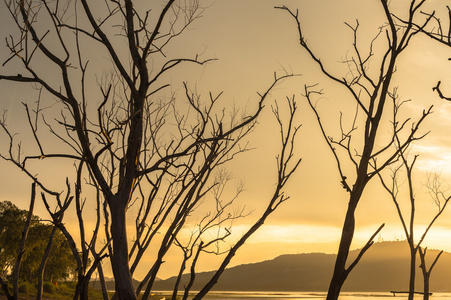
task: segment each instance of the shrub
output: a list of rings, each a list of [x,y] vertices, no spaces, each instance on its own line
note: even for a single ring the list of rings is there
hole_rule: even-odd
[[[45,293],[54,294],[56,290],[56,288],[54,284],[49,282],[45,282],[43,285],[43,290]]]
[[[23,294],[27,294],[30,293],[32,289],[32,285],[28,282],[22,282],[21,284],[20,282],[18,289],[19,293]]]

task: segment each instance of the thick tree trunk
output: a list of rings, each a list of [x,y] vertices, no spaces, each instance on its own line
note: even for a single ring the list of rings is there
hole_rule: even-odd
[[[348,257],[355,229],[355,219],[354,215],[355,211],[355,206],[353,207],[349,206],[342,230],[342,234],[341,238],[338,252],[335,264],[334,271],[330,284],[326,300],[337,300],[340,293],[342,287],[347,277],[348,273],[346,270],[346,264]]]
[[[75,300],[77,299],[84,300],[88,300],[89,298],[88,292],[89,290],[89,279],[84,276],[79,276],[78,281],[77,287],[76,288],[76,292],[73,299]]]
[[[360,171],[361,176],[357,178],[356,182],[353,189],[350,194],[350,198],[347,211],[345,218],[340,242],[332,278],[330,284],[326,300],[337,300],[339,296],[342,287],[349,273],[349,272],[346,268],[347,261],[355,230],[355,213],[357,206],[367,182],[366,175],[366,168],[362,168]]]
[[[114,203],[110,205],[111,217],[111,232],[113,243],[113,255],[111,258],[112,267],[115,280],[115,284],[117,299],[122,300],[132,300],[137,299],[133,284],[132,276],[129,267],[128,248],[126,226],[126,209],[121,205],[114,205],[120,203]]]

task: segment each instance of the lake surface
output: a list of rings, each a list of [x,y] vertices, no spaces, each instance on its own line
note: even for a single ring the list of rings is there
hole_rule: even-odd
[[[211,292],[203,299],[210,300],[281,300],[285,299],[296,300],[324,300],[326,297],[326,293],[312,292]],[[343,292],[339,298],[341,300],[407,300],[407,294],[397,295],[395,298],[392,293],[349,293]],[[430,298],[430,300],[451,300],[451,293],[434,293]],[[415,300],[422,300],[424,296],[420,295],[415,295]]]

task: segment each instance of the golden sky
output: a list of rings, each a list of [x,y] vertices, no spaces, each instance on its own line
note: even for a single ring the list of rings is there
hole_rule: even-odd
[[[265,91],[271,83],[275,72],[301,74],[285,81],[274,90],[270,101],[295,94],[300,112],[297,121],[303,124],[297,143],[298,154],[304,159],[297,173],[292,179],[287,190],[292,198],[279,208],[261,229],[239,252],[232,265],[269,259],[281,254],[309,252],[336,252],[342,224],[347,205],[347,195],[341,186],[335,163],[320,134],[312,112],[300,93],[304,84],[319,83],[325,94],[317,104],[331,134],[338,133],[338,118],[341,110],[346,120],[353,119],[354,105],[340,88],[328,82],[298,43],[295,24],[285,11],[275,10],[274,6],[284,5],[298,10],[305,35],[311,47],[335,75],[345,71],[340,61],[352,52],[352,33],[344,22],[352,24],[358,19],[361,27],[361,44],[364,48],[383,22],[379,1],[339,0],[290,0],[284,1],[254,0],[201,1],[206,8],[202,16],[172,46],[170,55],[202,53],[203,58],[219,59],[202,67],[183,67],[168,80],[175,83],[185,80],[201,93],[224,91],[223,97],[227,103],[252,108],[258,99],[257,92]],[[410,153],[419,155],[415,177],[417,184],[416,196],[418,205],[417,212],[418,236],[436,209],[424,186],[428,172],[441,172],[445,187],[451,182],[451,144],[449,140],[449,129],[451,125],[451,103],[440,100],[432,90],[438,79],[451,92],[451,75],[449,65],[450,49],[433,43],[427,39],[419,37],[412,42],[410,50],[404,53],[400,61],[395,80],[402,98],[412,100],[406,105],[405,116],[419,116],[424,108],[434,104],[433,115],[423,126],[423,132],[432,131],[426,138],[414,145]],[[234,227],[234,232],[238,234],[257,217],[262,205],[270,196],[275,179],[275,161],[278,132],[267,102],[267,108],[251,138],[251,145],[256,149],[237,158],[230,168],[236,179],[245,182],[246,190],[239,202],[252,212],[248,218]],[[394,206],[387,194],[382,190],[376,178],[368,187],[357,211],[357,228],[354,248],[362,246],[380,224],[387,223],[381,234],[380,239],[389,240],[404,238]],[[11,200],[21,208],[28,208],[29,186],[21,173],[0,160],[0,200]],[[23,129],[25,118],[21,101],[33,101],[21,86],[0,81],[0,110],[8,109],[8,121],[14,129]],[[435,225],[424,246],[451,251],[451,207]],[[0,17],[0,33],[2,42],[13,26],[6,17]],[[56,163],[46,170],[39,170],[39,174],[58,177],[60,164]],[[174,275],[170,253],[160,277]],[[205,260],[201,270],[213,269],[213,261]],[[46,220],[46,214],[42,205],[38,205],[36,213]],[[406,1],[392,1],[400,11]],[[2,46],[0,53],[2,60],[8,53]],[[12,67],[0,67],[1,72],[11,71]],[[181,92],[181,88],[175,84],[172,91]],[[378,71],[378,61],[375,57],[373,67]],[[431,5],[439,1],[430,1]]]

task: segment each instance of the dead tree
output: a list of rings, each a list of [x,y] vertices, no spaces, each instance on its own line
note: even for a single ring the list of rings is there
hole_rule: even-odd
[[[336,138],[330,136],[327,132],[326,124],[322,122],[320,111],[315,98],[324,92],[315,85],[306,85],[304,95],[317,118],[323,136],[336,162],[340,183],[349,195],[349,200],[345,217],[337,256],[332,278],[328,291],[327,300],[337,300],[343,284],[357,261],[353,263],[348,262],[348,257],[356,226],[355,217],[357,208],[368,182],[372,179],[382,170],[397,160],[400,150],[393,150],[394,138],[388,136],[381,147],[382,137],[381,127],[391,121],[386,119],[384,114],[392,103],[388,100],[393,88],[393,75],[397,67],[397,61],[402,52],[408,47],[410,41],[420,30],[411,23],[425,1],[411,1],[408,13],[410,22],[401,31],[397,25],[397,19],[392,15],[387,0],[379,0],[384,13],[385,20],[380,22],[386,25],[380,27],[379,32],[366,47],[360,46],[359,39],[359,21],[353,26],[346,23],[353,35],[352,54],[348,54],[344,62],[348,68],[347,75],[337,75],[332,72],[332,67],[325,64],[308,42],[298,11],[285,6],[275,7],[287,13],[294,20],[300,45],[316,64],[328,80],[341,86],[348,94],[350,99],[355,102],[356,110],[354,117],[344,116],[340,113],[340,123],[341,135]],[[418,138],[416,134],[421,121],[429,114],[427,110],[401,144],[400,149],[404,150],[413,141]],[[373,72],[369,65],[371,60],[372,67],[377,64],[380,69]],[[380,163],[376,168],[372,163],[375,159]],[[371,246],[373,236],[366,246]],[[354,120],[347,124],[343,120]],[[368,247],[364,247],[360,257]],[[385,43],[379,42],[385,38]],[[397,129],[402,130],[404,125]]]
[[[206,253],[216,255],[222,255],[226,253],[228,249],[223,250],[220,244],[225,242],[227,238],[231,235],[232,225],[232,221],[245,217],[244,208],[227,213],[227,209],[232,206],[234,202],[242,191],[242,187],[238,189],[236,194],[230,200],[225,201],[223,193],[230,178],[226,171],[221,171],[215,180],[217,183],[211,191],[216,204],[214,210],[207,213],[199,220],[194,223],[195,227],[190,229],[191,233],[184,243],[176,237],[174,243],[183,251],[183,257],[173,290],[172,299],[176,300],[178,295],[180,283],[185,270],[189,267],[190,273],[189,281],[185,284],[182,299],[186,300],[196,279],[196,268],[199,257],[202,253]],[[211,234],[216,231],[215,235]]]
[[[384,188],[389,194],[395,206],[405,234],[410,251],[410,266],[409,289],[409,299],[413,299],[415,291],[415,277],[417,265],[416,260],[417,253],[420,252],[421,266],[424,278],[424,282],[429,281],[429,276],[433,266],[427,271],[425,263],[425,255],[426,251],[422,252],[421,246],[428,233],[435,222],[444,211],[451,197],[444,195],[441,186],[438,176],[430,177],[427,186],[434,201],[438,208],[438,210],[429,223],[416,244],[414,230],[416,206],[416,201],[413,174],[414,166],[418,156],[417,155],[410,161],[408,161],[407,154],[408,148],[400,152],[400,165],[392,170],[391,178],[389,184],[380,173],[378,175]],[[400,189],[399,176],[405,176],[407,183],[407,192],[410,209],[404,216],[400,203]],[[425,297],[428,297],[429,289],[428,284],[424,286]],[[396,134],[395,138],[396,142],[398,148],[400,140]]]
[[[267,203],[265,209],[258,220],[251,226],[228,252],[221,265],[201,290],[196,295],[193,299],[198,300],[202,299],[212,288],[216,283],[238,250],[247,240],[247,239],[261,227],[269,216],[276,210],[278,206],[289,199],[289,196],[284,193],[284,188],[290,178],[299,166],[301,159],[295,157],[295,152],[294,141],[300,127],[295,125],[294,120],[297,108],[294,95],[292,98],[287,98],[289,109],[289,121],[286,125],[280,113],[278,105],[273,108],[273,112],[280,126],[280,140],[282,145],[280,153],[277,157],[277,179],[273,194]]]
[[[430,10],[425,10],[421,12],[429,21],[426,27],[421,24],[415,23],[415,26],[424,34],[433,40],[441,44],[451,47],[451,7],[442,3],[438,3],[439,7],[434,7]],[[426,266],[425,258],[426,254],[426,249],[423,251],[420,247],[419,251],[421,263],[420,267],[423,273],[424,285],[424,299],[429,299],[429,280],[432,270],[443,251],[438,254],[428,270]],[[451,101],[450,93],[442,90],[442,81],[438,80],[436,85],[432,88],[442,100]],[[437,194],[438,190],[431,189],[434,199],[443,198],[443,194],[441,191]],[[400,18],[398,18],[404,25],[408,22]],[[435,201],[440,210],[440,202]],[[451,57],[447,59],[450,61]]]
[[[422,270],[423,276],[423,286],[424,284],[423,293],[423,298],[424,300],[428,300],[430,295],[430,278],[432,271],[438,260],[443,252],[443,250],[442,250],[438,253],[430,267],[429,266],[429,270],[426,265],[426,261],[425,257],[426,257],[427,248],[424,248],[424,251],[420,246],[419,250],[420,260],[421,261],[420,268]]]
[[[4,64],[20,63],[22,67],[0,75],[0,80],[39,87],[38,107],[27,116],[37,151],[22,149],[3,121],[2,127],[9,139],[10,152],[2,157],[13,163],[39,184],[44,193],[42,197],[52,221],[69,241],[77,261],[78,283],[75,297],[85,297],[90,276],[105,255],[109,256],[115,280],[116,298],[121,299],[136,299],[139,292],[145,288],[148,294],[167,253],[194,212],[217,184],[213,179],[218,169],[224,167],[237,155],[250,149],[243,140],[252,130],[273,87],[289,76],[275,76],[268,89],[258,96],[254,110],[241,115],[235,111],[229,114],[220,101],[221,93],[204,101],[184,84],[185,95],[166,95],[165,90],[169,85],[165,80],[172,70],[185,63],[201,66],[212,60],[200,58],[197,54],[173,59],[164,51],[203,11],[197,0],[180,3],[173,0],[165,1],[164,6],[149,4],[145,7],[131,0],[102,2],[94,7],[85,0],[78,2],[65,0],[47,1],[16,0],[5,3],[18,29],[18,36],[10,35],[7,39],[7,46],[11,53]],[[39,178],[31,170],[30,164],[39,162],[43,164],[56,159],[72,162],[76,169],[62,176],[69,179],[58,194],[46,187],[45,178]],[[152,245],[158,250],[157,258],[136,291],[133,286],[132,276],[156,235],[164,227],[161,243]],[[292,172],[286,174],[288,158],[283,154],[280,160],[281,168],[277,194],[264,218],[276,208],[281,200],[286,200],[281,189]],[[81,239],[77,244],[61,219],[68,208],[74,206],[77,217]],[[96,204],[96,229],[89,237],[85,230],[86,204]],[[135,225],[135,237],[129,250],[130,234],[127,230],[127,214],[130,209],[138,208]],[[60,146],[53,148],[51,143],[44,143],[44,131],[37,129],[40,123]],[[97,234],[103,221],[105,241],[100,250],[96,250]],[[110,57],[109,66],[102,65],[99,71],[93,61],[106,56]],[[56,104],[44,110],[40,100],[56,99]],[[233,246],[225,266],[243,242]],[[95,261],[90,268],[87,263],[90,254]],[[61,114],[53,120],[50,116],[58,109]],[[95,189],[97,196],[92,196],[86,189]],[[75,254],[78,245],[82,255]],[[285,141],[290,145],[292,136]],[[128,48],[119,47],[125,43]]]

